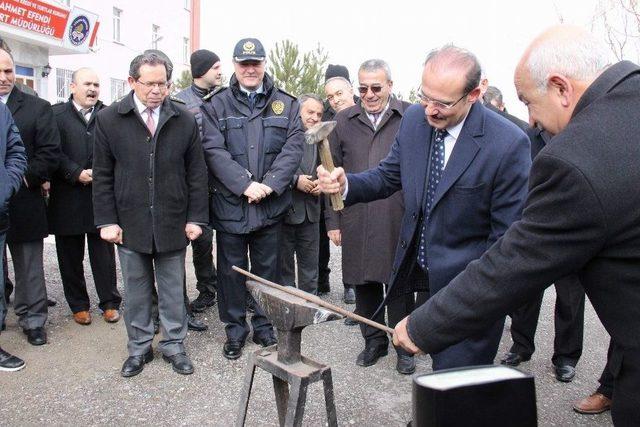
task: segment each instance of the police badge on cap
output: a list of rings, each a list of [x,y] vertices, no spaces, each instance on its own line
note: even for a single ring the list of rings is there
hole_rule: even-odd
[[[234,49],[233,58],[235,62],[254,61],[263,61],[266,56],[264,48],[262,44],[258,39],[252,38],[246,38],[240,40],[236,45]]]

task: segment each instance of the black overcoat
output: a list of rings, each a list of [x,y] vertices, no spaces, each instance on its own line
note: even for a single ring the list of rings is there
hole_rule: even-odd
[[[93,169],[93,197],[95,226],[118,224],[123,230],[123,245],[132,250],[143,253],[166,252],[185,248],[188,242],[184,231],[186,223],[208,224],[207,175],[197,123],[193,114],[167,97],[163,102],[155,134],[151,135],[137,109],[131,92],[124,98],[99,112],[96,120]]]
[[[50,200],[48,208],[49,230],[51,234],[60,235],[77,235],[96,231],[93,215],[92,194],[92,184],[84,185],[77,180],[84,169],[91,169],[93,161],[93,147],[95,120],[98,112],[105,107],[100,100],[96,105],[87,123],[84,118],[78,111],[71,100],[65,103],[56,104],[52,107],[60,135],[61,151],[59,169],[52,175]]]
[[[27,170],[24,177],[28,185],[23,182],[19,191],[12,197],[9,210],[10,214],[10,225],[7,235],[7,243],[27,242],[42,239],[48,235],[48,226],[45,199],[42,194],[41,184],[49,180],[58,166],[60,149],[59,135],[50,103],[37,97],[22,92],[14,87],[7,101],[7,105],[19,130],[27,155]]]

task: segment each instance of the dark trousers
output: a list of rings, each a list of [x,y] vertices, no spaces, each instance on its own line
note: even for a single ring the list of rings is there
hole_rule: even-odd
[[[614,377],[609,365],[613,348],[613,343],[611,340],[610,342],[607,354],[607,361],[603,369],[603,371],[599,379],[600,386],[598,387],[597,391],[605,396],[611,400],[613,395],[614,381]]]
[[[294,225],[290,224],[283,224],[282,229],[281,274],[282,284],[288,286],[298,286],[300,289],[310,293],[316,294],[318,286],[318,246],[319,228],[318,223],[311,223],[306,218],[303,223]],[[297,275],[298,279],[296,282],[296,264],[297,266]]]
[[[6,253],[7,251],[5,243],[6,237],[6,233],[3,233],[2,242],[3,240],[2,249],[3,254],[2,259],[2,263],[4,283],[4,292],[3,294],[5,298],[5,303],[7,303],[13,291],[14,286],[9,277],[8,268],[7,255]]]
[[[24,329],[32,329],[44,327],[48,316],[47,295],[45,283],[43,263],[43,239],[33,241],[8,244],[12,257],[15,276],[15,289],[14,308],[19,320],[19,325]]]
[[[318,291],[329,292],[330,286],[329,276],[331,271],[328,266],[330,257],[330,241],[328,237],[324,217],[324,209],[320,213],[319,232],[319,241],[318,264]],[[322,201],[322,206],[324,206],[324,201]]]
[[[217,274],[213,259],[213,230],[209,227],[203,226],[201,235],[195,240],[191,242],[192,250],[192,258],[195,274],[197,281],[196,287],[199,292],[207,292],[212,293],[216,292],[217,284]],[[186,298],[186,290],[185,295]]]
[[[559,280],[555,283],[556,297],[554,316],[555,331],[554,350],[552,361],[554,365],[570,365],[575,367],[582,353],[583,339],[585,296],[584,289],[576,276],[569,276]],[[509,351],[531,357],[535,350],[534,338],[544,293],[540,293],[536,299],[524,305],[512,314],[511,332],[513,344]]]
[[[55,235],[57,255],[65,297],[72,312],[87,311],[90,307],[90,300],[87,291],[83,265],[85,250],[85,234],[66,236]],[[90,264],[95,285],[99,300],[99,308],[103,311],[107,309],[119,309],[121,298],[117,288],[115,253],[114,245],[101,239],[97,233],[87,233],[86,238]]]
[[[249,332],[249,328],[246,321],[246,301],[249,294],[245,285],[246,277],[231,269],[233,265],[247,270],[250,259],[252,273],[275,282],[280,282],[279,261],[279,256],[281,236],[281,224],[275,224],[247,234],[235,234],[218,231],[217,236],[218,294],[218,304],[220,320],[225,324],[226,335],[229,340],[244,342]],[[254,335],[272,334],[272,326],[257,303],[251,320]]]
[[[1,333],[5,320],[7,312],[7,302],[5,298],[5,277],[7,265],[4,261],[0,267],[0,333]],[[5,247],[6,232],[0,232],[0,252],[2,255],[4,260],[6,260]]]
[[[610,347],[616,347],[613,353],[621,352],[621,355],[617,354],[610,355],[607,365],[614,380],[613,384],[612,403],[611,412],[613,423],[616,427],[621,426],[640,426],[640,349],[636,348],[621,349],[613,342]],[[617,359],[615,363],[611,363],[613,358]]]
[[[400,321],[414,310],[415,306],[413,294],[409,294],[398,297],[388,302],[386,307],[388,322],[385,322],[385,309],[381,310],[375,318],[371,318],[384,299],[384,284],[375,282],[368,283],[355,286],[356,304],[355,313],[382,324],[386,324],[393,329],[399,321]],[[389,341],[387,334],[380,330],[364,324],[360,324],[361,333],[365,341],[365,346],[369,347],[374,346],[387,346]]]
[[[187,321],[183,297],[183,290],[181,285],[184,281],[185,269],[185,249],[175,251],[147,254],[134,251],[120,245],[118,249],[126,298],[124,317],[128,338],[128,351],[130,356],[145,354],[151,347],[154,336],[154,329],[152,317],[152,291],[156,282],[158,289],[158,306],[162,338],[158,346],[159,350],[166,356],[171,356],[185,351],[183,342],[187,333]]]

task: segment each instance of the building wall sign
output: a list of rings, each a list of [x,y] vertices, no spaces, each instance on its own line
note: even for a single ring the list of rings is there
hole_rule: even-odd
[[[77,52],[87,52],[94,43],[96,38],[98,25],[98,15],[77,7],[70,10],[47,3],[41,0],[0,0],[0,26],[5,25],[16,29],[27,37],[31,36],[35,38],[44,36],[43,42],[49,37],[48,44],[60,46]]]
[[[67,21],[69,15],[69,11],[37,0],[4,0],[0,2],[0,22],[23,30],[53,37],[57,39],[62,39],[64,35]]]

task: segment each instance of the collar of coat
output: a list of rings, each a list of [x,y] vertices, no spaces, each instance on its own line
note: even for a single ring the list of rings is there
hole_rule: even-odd
[[[137,109],[135,103],[133,99],[134,92],[133,90],[120,101],[117,108],[117,112],[122,115],[126,115],[133,111],[137,113]],[[174,106],[172,100],[170,96],[166,96],[161,106],[161,121],[163,116],[179,116],[180,114],[179,109]]]
[[[72,110],[77,112],[79,117],[81,117],[80,113],[76,108],[73,102],[73,95],[70,95],[67,102],[66,103],[68,108],[72,109]],[[99,99],[94,106],[94,110],[93,111],[96,112],[100,111],[104,106],[103,102]],[[94,115],[92,111],[92,117]]]
[[[247,95],[240,89],[239,83],[234,73],[231,77],[229,87],[232,91],[235,98],[240,99],[247,99]],[[263,93],[267,99],[270,97],[274,88],[274,83],[272,78],[269,74],[265,72],[263,80]]]
[[[603,72],[592,83],[583,94],[581,98],[578,102],[572,114],[572,119],[581,111],[594,101],[609,92],[623,80],[630,76],[631,74],[640,73],[640,67],[629,61],[621,61],[612,65]]]
[[[390,112],[395,112],[402,117],[404,113],[405,107],[402,102],[402,101],[397,98],[392,96],[389,101],[389,107],[385,113],[385,117]],[[347,113],[349,118],[353,118],[359,115],[364,115],[365,120],[370,121],[365,110],[362,106],[362,102],[358,102],[353,106],[348,108]],[[381,124],[384,116],[380,120]]]

